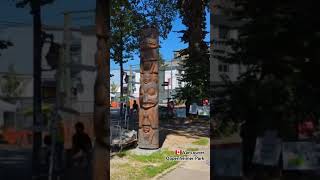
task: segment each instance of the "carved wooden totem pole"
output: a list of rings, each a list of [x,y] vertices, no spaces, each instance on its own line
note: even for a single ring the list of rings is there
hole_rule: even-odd
[[[139,101],[140,105],[139,118],[139,138],[138,142],[139,148],[144,149],[159,149],[159,127],[158,104],[159,89],[158,82],[158,68],[159,64],[158,60],[159,36],[157,29],[153,28],[146,28],[142,30],[141,39],[140,50],[141,54],[140,65],[140,94]]]

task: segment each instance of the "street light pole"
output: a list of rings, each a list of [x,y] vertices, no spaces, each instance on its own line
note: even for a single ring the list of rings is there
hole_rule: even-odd
[[[132,86],[132,75],[133,77],[132,70],[132,65],[130,65],[130,71],[129,69],[130,73],[129,78],[128,93],[129,97],[131,96]]]
[[[170,67],[171,71],[170,86],[170,97],[172,97],[173,83],[172,85],[173,80],[172,82],[173,72],[172,71],[173,63],[173,59],[171,59],[171,69]]]
[[[64,42],[64,59],[63,66],[64,74],[63,72],[64,87],[64,91],[66,95],[65,102],[65,107],[71,108],[71,75],[69,66],[71,62],[70,50],[71,44],[71,38],[72,34],[70,29],[71,23],[71,13],[69,12],[65,12],[64,15],[64,36],[63,34]]]
[[[33,87],[33,152],[32,156],[33,161],[32,166],[33,164],[33,176],[38,176],[40,167],[39,161],[40,161],[39,157],[42,140],[41,129],[41,105],[42,101],[41,92],[41,56],[42,50],[41,52],[42,45],[41,34],[41,6],[40,1],[30,1],[32,11],[31,12],[33,16],[33,59],[34,57],[33,66],[33,78],[34,82]]]

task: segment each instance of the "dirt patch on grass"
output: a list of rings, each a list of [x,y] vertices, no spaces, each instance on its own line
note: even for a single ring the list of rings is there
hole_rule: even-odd
[[[162,147],[165,148],[167,148],[172,151],[176,150],[178,148],[183,148],[188,144],[192,143],[192,142],[197,140],[197,138],[192,138],[184,136],[176,135],[174,135],[170,134],[169,136],[168,134],[164,142]]]

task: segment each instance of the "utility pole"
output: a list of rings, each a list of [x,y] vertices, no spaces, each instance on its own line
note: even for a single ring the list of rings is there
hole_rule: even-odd
[[[62,119],[61,120],[59,115],[60,111],[59,110],[62,106],[62,96],[61,96],[63,92],[62,85],[63,81],[63,74],[64,54],[64,48],[60,47],[59,51],[59,55],[58,64],[56,72],[56,93],[55,106],[55,110],[51,121],[52,125],[50,126],[51,138],[52,142],[51,147],[51,152],[49,170],[49,176],[48,180],[52,180],[54,177],[54,173],[53,175],[55,161],[54,156],[55,158],[55,151],[56,139],[58,131],[59,126],[58,128],[57,126]]]
[[[172,70],[173,66],[173,58],[171,61],[171,72],[170,85],[170,97],[172,97],[173,83],[172,85],[173,79],[172,81],[173,74]]]
[[[64,82],[65,102],[64,101],[65,107],[71,108],[72,104],[71,103],[71,74],[70,70],[71,58],[71,54],[70,50],[71,44],[71,39],[72,33],[70,28],[71,24],[71,16],[70,12],[65,12],[64,15],[64,34],[63,36],[64,40],[63,46],[64,44],[64,61],[63,65],[64,69],[63,69],[65,73],[63,73],[64,77],[63,78]]]
[[[132,82],[133,84],[132,78],[133,74],[132,73],[132,65],[130,65],[130,70],[129,68],[130,73],[129,78],[128,93],[129,97],[131,96],[132,88]]]
[[[42,52],[41,47],[42,49],[41,28],[41,6],[40,1],[30,1],[32,11],[31,12],[33,16],[33,59],[34,57],[33,66],[33,78],[34,82],[33,89],[33,155],[32,153],[33,159],[33,176],[38,177],[40,168],[40,163],[39,165],[40,159],[40,150],[42,141],[41,128],[41,115],[42,117],[41,106],[42,101],[41,92],[41,56]]]

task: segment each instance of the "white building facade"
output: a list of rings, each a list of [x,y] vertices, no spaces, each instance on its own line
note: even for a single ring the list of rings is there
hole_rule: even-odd
[[[33,48],[32,44],[33,40],[33,35],[32,26],[21,26],[17,27],[10,27],[5,29],[1,29],[1,39],[12,41],[13,46],[1,51],[0,62],[0,76],[3,76],[7,74],[9,65],[13,65],[17,74],[17,77],[21,83],[21,91],[20,95],[12,100],[21,102],[22,109],[32,108],[33,92]],[[83,114],[93,114],[94,85],[96,74],[95,70],[88,71],[77,69],[71,69],[71,87],[72,95],[71,100],[73,109]],[[72,64],[83,65],[89,66],[95,68],[96,39],[94,26],[90,27],[72,28],[71,31],[70,60]],[[50,44],[45,42],[42,49],[42,69],[46,70],[42,72],[42,90],[43,104],[52,104],[55,102],[56,90],[55,70],[49,70],[50,68],[45,58],[48,52]],[[54,42],[62,45],[64,36],[63,27],[59,27],[43,26],[43,31],[54,36]],[[0,89],[0,99],[4,95]]]

